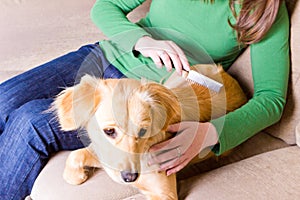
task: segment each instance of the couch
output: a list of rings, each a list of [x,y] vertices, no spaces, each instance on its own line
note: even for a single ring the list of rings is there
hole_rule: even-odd
[[[300,199],[300,134],[300,95],[299,91],[300,85],[300,55],[300,4],[295,0],[286,0],[291,18],[291,34],[290,38],[291,52],[291,73],[287,103],[281,120],[274,125],[264,130],[237,147],[228,155],[206,160],[200,163],[188,166],[178,173],[178,193],[180,199],[211,199],[218,200],[231,199]],[[0,5],[1,10],[0,17],[0,26],[3,27],[0,32],[0,82],[67,52],[74,50],[84,44],[100,40],[106,37],[91,23],[89,12],[94,2],[93,0],[76,1],[70,0],[54,0],[50,1],[34,0],[1,0]],[[40,200],[93,200],[146,199],[137,190],[131,187],[115,183],[109,178],[103,170],[96,170],[88,181],[78,186],[69,185],[63,180],[62,175],[66,158],[70,152],[64,151],[53,155],[36,180],[31,195],[25,199]],[[249,49],[247,49],[236,61],[229,71],[238,80],[249,97],[253,94],[252,78],[248,75],[251,71],[251,65],[249,57]],[[150,1],[148,1],[128,15],[129,20],[136,21],[146,14]]]

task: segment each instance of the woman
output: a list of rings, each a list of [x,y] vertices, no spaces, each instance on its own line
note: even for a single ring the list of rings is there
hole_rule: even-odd
[[[83,74],[87,73],[106,78],[119,78],[123,77],[136,78],[144,77],[156,81],[161,81],[170,75],[173,67],[180,75],[183,70],[189,70],[190,65],[202,62],[212,62],[202,52],[206,52],[215,63],[221,63],[226,70],[248,45],[251,50],[251,60],[255,91],[251,100],[245,105],[239,109],[222,117],[206,123],[192,122],[183,122],[180,126],[176,124],[169,127],[169,131],[179,131],[183,133],[166,142],[151,147],[152,152],[162,151],[167,153],[155,155],[149,160],[149,164],[160,164],[161,170],[166,170],[168,175],[174,173],[186,166],[188,162],[205,148],[211,147],[217,156],[238,145],[266,127],[274,123],[280,119],[285,103],[289,70],[289,23],[287,11],[284,3],[279,0],[243,0],[240,4],[235,1],[216,0],[209,2],[202,0],[153,0],[148,15],[137,24],[133,24],[127,20],[126,15],[145,0],[98,0],[95,4],[92,11],[92,18],[95,23],[110,39],[97,44],[85,46],[76,51],[56,59],[16,77],[0,85],[0,175],[3,181],[0,187],[0,196],[6,199],[22,199],[29,193],[35,179],[54,151],[78,149],[83,146],[77,132],[61,132],[53,114],[42,112],[48,109],[53,100],[63,87],[70,86],[79,81]],[[178,146],[180,150],[180,158],[177,150],[171,150]]]

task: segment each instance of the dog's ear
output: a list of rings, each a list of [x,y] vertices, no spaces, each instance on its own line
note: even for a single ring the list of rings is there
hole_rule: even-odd
[[[180,119],[181,112],[179,103],[177,98],[173,92],[165,87],[159,84],[155,83],[149,83],[144,85],[143,85],[140,90],[140,94],[142,97],[143,101],[144,101],[150,106],[151,110],[150,116],[152,123],[153,123],[161,130],[165,130],[169,124]]]
[[[85,126],[87,122],[95,112],[100,101],[100,92],[98,86],[101,80],[92,77],[86,74],[81,80],[79,84],[73,87],[68,88],[61,92],[57,97],[52,105],[52,109],[56,111],[57,117],[62,129],[66,131],[74,130],[81,127]]]

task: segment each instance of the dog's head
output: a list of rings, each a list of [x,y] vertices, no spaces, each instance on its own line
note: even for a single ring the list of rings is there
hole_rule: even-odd
[[[109,79],[105,80],[93,78],[89,76],[85,76],[78,85],[65,90],[55,99],[54,106],[57,112],[58,119],[63,130],[74,130],[82,127],[86,129],[92,142],[92,146],[104,168],[113,179],[119,182],[134,182],[138,177],[138,175],[147,169],[145,154],[152,145],[167,139],[168,135],[166,131],[169,124],[180,120],[180,106],[176,96],[170,90],[159,84],[153,83],[141,83],[140,81],[129,79]]]

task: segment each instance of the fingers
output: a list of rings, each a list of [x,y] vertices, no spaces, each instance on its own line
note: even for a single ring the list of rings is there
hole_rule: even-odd
[[[177,172],[186,166],[195,156],[199,155],[199,152],[203,152],[203,148],[204,149],[217,143],[217,139],[215,142],[214,138],[217,138],[217,133],[211,132],[208,133],[209,127],[211,126],[209,122],[203,123],[195,122],[191,121],[187,121],[171,125],[168,127],[167,131],[175,134],[172,138],[151,147],[149,151],[151,156],[148,163],[150,165],[154,164],[159,166],[161,171],[166,171],[167,175],[170,175]],[[213,141],[207,142],[207,137],[213,138]]]
[[[190,67],[187,59],[182,49],[173,42],[172,41],[162,40],[156,40],[150,37],[146,36],[139,39],[135,46],[135,50],[140,52],[143,56],[151,58],[158,68],[160,68],[164,65],[166,67],[167,71],[171,71],[174,67],[176,71],[179,75],[182,75],[182,70],[189,71]]]
[[[175,124],[169,125],[168,129],[166,130],[169,132],[174,133],[179,131],[181,126],[181,123],[177,123]]]
[[[152,145],[149,151],[152,152],[154,152],[158,150],[163,151],[169,149],[176,148],[171,144],[171,140],[168,140],[154,145],[153,146]],[[169,145],[171,146],[168,146]],[[168,149],[165,149],[166,148]]]
[[[191,122],[181,122],[174,124],[170,125],[167,130],[168,132],[176,134],[173,138],[155,145],[151,147],[149,151],[151,156],[148,160],[148,165],[158,165],[161,171],[166,171],[168,176],[177,172],[186,166],[190,160],[198,154],[200,150],[202,141],[201,139],[195,135],[197,132],[199,123]]]
[[[190,160],[187,159],[185,160],[179,164],[178,165],[174,165],[174,167],[169,167],[167,171],[166,170],[167,176],[168,176],[172,174],[176,173],[182,169],[188,164]]]
[[[172,62],[174,61],[171,61],[170,56],[170,54],[165,51],[164,51],[160,53],[158,53],[158,55],[163,62],[163,63],[165,66],[168,72],[169,70],[169,73],[172,69]]]
[[[168,151],[167,151],[155,156],[148,159],[148,164],[151,165],[157,164],[160,166],[159,169],[161,171],[166,171],[167,175],[168,176],[174,173],[176,173],[182,169],[189,163],[190,159],[184,154],[183,155],[179,154],[177,148],[175,148]]]
[[[170,44],[177,53],[179,59],[181,64],[181,66],[184,70],[189,71],[190,71],[190,67],[188,61],[188,60],[185,55],[185,54],[181,48],[174,43],[175,42],[170,41]]]
[[[165,150],[161,150],[156,152],[152,152],[154,155],[148,158],[148,164],[151,165],[157,164],[162,165],[165,163],[178,158],[180,155],[178,152],[177,147],[175,148],[173,148]]]
[[[188,61],[184,53],[174,42],[170,41],[163,41],[165,44],[165,49],[164,51],[160,51],[159,50],[158,55],[163,62],[168,72],[172,70],[172,68],[175,68],[176,71],[180,76],[182,73],[183,68],[184,70],[188,71],[190,70]]]
[[[178,55],[177,54],[173,54],[171,53],[169,54],[172,61],[173,66],[176,70],[177,73],[181,75],[183,66],[181,61]]]
[[[158,68],[162,68],[163,65],[160,58],[156,53],[151,53],[153,54],[149,54],[150,59],[151,58]]]

